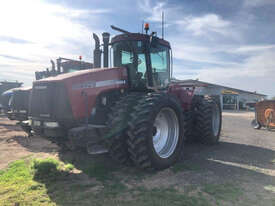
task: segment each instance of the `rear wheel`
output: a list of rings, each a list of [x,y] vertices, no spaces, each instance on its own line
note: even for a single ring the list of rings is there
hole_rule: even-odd
[[[195,116],[196,114],[194,128],[196,135],[196,139],[201,142],[205,144],[214,144],[218,143],[220,136],[222,122],[221,109],[220,107],[212,98],[208,97],[200,97],[196,103],[195,108]]]
[[[130,154],[130,158],[132,159],[136,166],[145,169],[149,168],[162,169],[169,167],[178,159],[182,151],[184,142],[183,117],[181,108],[175,97],[165,94],[159,93],[157,94],[148,94],[142,97],[133,108],[133,109],[129,123],[128,137],[128,150]]]

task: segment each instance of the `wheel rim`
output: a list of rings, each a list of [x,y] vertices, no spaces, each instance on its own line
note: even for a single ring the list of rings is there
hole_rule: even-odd
[[[174,152],[176,148],[178,142],[179,136],[179,123],[178,118],[176,114],[173,109],[169,108],[163,108],[158,114],[155,119],[153,133],[153,145],[156,152],[159,157],[164,158],[169,158]]]
[[[212,118],[212,127],[214,135],[217,136],[219,132],[220,122],[220,115],[219,110],[217,105],[213,105]]]

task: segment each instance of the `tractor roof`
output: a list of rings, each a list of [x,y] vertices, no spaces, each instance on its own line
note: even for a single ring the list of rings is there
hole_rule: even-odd
[[[124,34],[116,35],[116,36],[112,38],[111,43],[112,44],[116,42],[128,40],[140,41],[144,41],[148,40],[149,42],[150,38],[150,35],[143,34],[139,33],[126,33],[128,34]],[[160,44],[161,44],[170,48],[170,43],[167,41],[154,36],[154,38],[156,38]]]

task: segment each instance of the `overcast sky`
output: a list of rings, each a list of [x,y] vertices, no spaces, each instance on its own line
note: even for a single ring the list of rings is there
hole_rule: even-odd
[[[197,79],[251,91],[255,91],[269,95],[275,96],[275,0],[170,0],[165,1],[143,0],[119,0],[113,1],[109,0],[63,0],[33,1],[9,0],[1,2],[0,13],[0,79],[23,81],[27,85],[31,85],[36,70],[42,70],[50,66],[50,59],[55,59],[60,56],[77,59],[81,54],[84,61],[92,61],[93,42],[91,36],[93,32],[100,34],[104,31],[109,31],[112,35],[117,34],[109,28],[112,24],[133,32],[140,32],[142,20],[148,21],[152,30],[161,35],[161,12],[164,11],[166,20],[165,37],[172,45],[174,60],[174,77],[181,79]]]

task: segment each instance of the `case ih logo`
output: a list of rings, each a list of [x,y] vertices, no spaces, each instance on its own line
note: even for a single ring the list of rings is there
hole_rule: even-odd
[[[47,89],[47,86],[35,86],[34,88],[38,90]]]
[[[124,84],[127,82],[124,80],[106,80],[104,81],[91,81],[79,84],[76,84],[72,86],[72,89],[75,90],[90,88],[95,88],[109,86]]]

